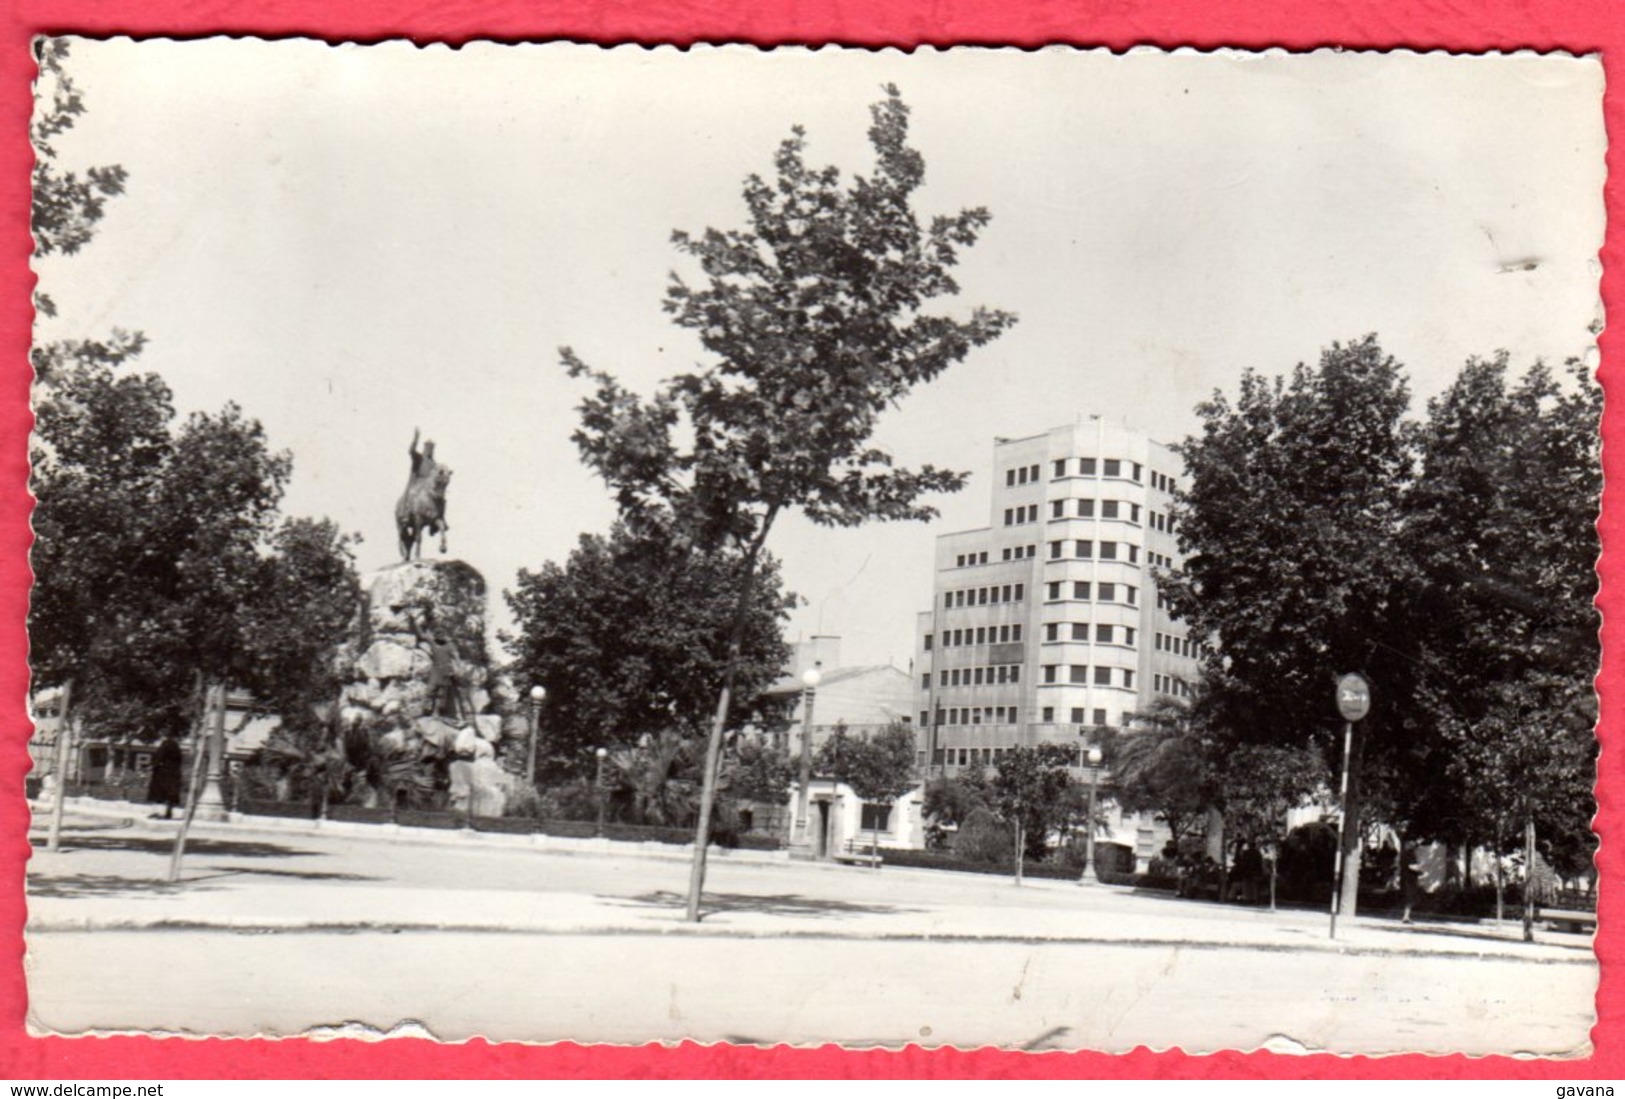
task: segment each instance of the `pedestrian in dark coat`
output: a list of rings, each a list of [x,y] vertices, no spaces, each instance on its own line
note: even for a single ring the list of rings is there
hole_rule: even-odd
[[[180,804],[181,795],[183,760],[182,750],[174,735],[167,735],[157,748],[154,754],[147,801],[165,805],[164,819],[172,819],[173,810]]]

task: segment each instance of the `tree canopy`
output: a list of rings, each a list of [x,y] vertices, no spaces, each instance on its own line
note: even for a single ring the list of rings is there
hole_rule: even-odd
[[[517,633],[504,639],[513,655],[512,674],[520,685],[541,684],[547,691],[542,717],[544,758],[552,770],[580,771],[596,747],[631,746],[645,736],[670,732],[687,737],[705,732],[726,668],[730,627],[737,601],[738,554],[697,555],[646,529],[640,537],[622,523],[607,537],[584,534],[563,566],[548,562],[537,571],[521,570],[515,588],[504,594],[517,622]],[[789,657],[781,626],[795,598],[781,589],[776,563],[768,559],[753,592],[735,671],[739,704],[729,716],[733,729],[754,718],[771,723],[781,715],[757,712],[761,692],[781,675]]]

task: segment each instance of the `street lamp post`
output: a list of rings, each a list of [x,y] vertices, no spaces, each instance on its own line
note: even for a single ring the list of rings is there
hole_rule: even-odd
[[[812,768],[812,722],[817,688],[821,680],[820,668],[816,664],[802,674],[803,692],[803,707],[799,766],[799,791],[797,811],[800,832],[803,842],[810,843],[810,792]]]
[[[609,753],[605,747],[598,747],[595,752],[596,760],[595,788],[597,795],[597,820],[595,836],[602,838],[604,831],[606,802],[603,784],[603,773],[605,761]]]
[[[1090,871],[1093,866],[1098,881],[1098,868],[1095,864],[1094,850],[1095,840],[1095,822],[1099,766],[1103,758],[1100,746],[1089,746],[1086,755],[1089,771],[1088,798],[1086,816],[1085,859],[1080,884],[1090,884]]]
[[[530,723],[526,773],[527,785],[534,787],[538,749],[539,727],[539,712],[546,695],[546,689],[539,684],[532,687],[529,692],[530,702]]]

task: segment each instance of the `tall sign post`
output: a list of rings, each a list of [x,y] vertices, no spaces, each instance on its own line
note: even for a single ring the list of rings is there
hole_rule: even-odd
[[[1357,832],[1356,823],[1351,818],[1350,791],[1350,776],[1355,725],[1366,717],[1370,708],[1370,687],[1366,680],[1358,674],[1350,673],[1339,678],[1336,687],[1338,713],[1345,721],[1342,770],[1340,786],[1341,825],[1334,860],[1334,876],[1330,910],[1330,937],[1335,939],[1345,871],[1344,849],[1351,842],[1351,832]]]

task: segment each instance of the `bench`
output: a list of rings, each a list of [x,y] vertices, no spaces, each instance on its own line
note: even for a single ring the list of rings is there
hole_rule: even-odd
[[[836,852],[833,857],[835,861],[847,865],[863,865],[878,869],[883,865],[883,859],[878,849],[868,844],[860,845],[854,841],[848,841],[843,849]]]
[[[1563,909],[1537,905],[1535,916],[1537,921],[1553,925],[1559,930],[1578,932],[1595,931],[1597,924],[1596,912],[1580,909]]]

